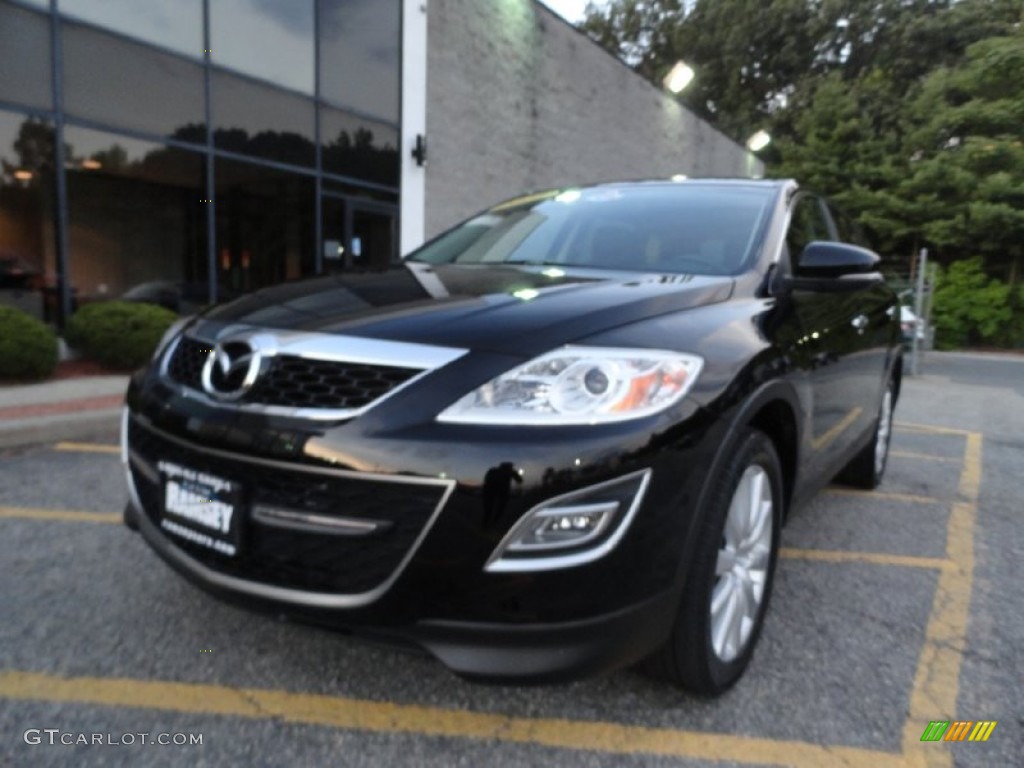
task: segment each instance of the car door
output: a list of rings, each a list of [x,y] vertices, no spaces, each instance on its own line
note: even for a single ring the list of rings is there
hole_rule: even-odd
[[[865,354],[873,340],[869,333],[871,319],[865,311],[865,293],[871,290],[869,283],[836,280],[794,281],[791,299],[803,334],[799,342],[809,386],[811,404],[802,454],[805,458],[806,470],[815,475],[836,473],[849,455],[852,444],[874,421],[879,385],[866,386],[868,369],[871,365]],[[785,247],[795,271],[804,246],[813,241],[832,241],[838,239],[834,225],[822,200],[810,194],[800,194],[793,200]]]
[[[861,397],[865,411],[873,420],[877,412],[887,371],[890,348],[893,342],[893,331],[898,309],[894,302],[891,289],[882,281],[861,283],[850,297],[855,303],[856,350],[851,359],[851,376],[847,383],[852,397]],[[865,237],[856,222],[831,205],[826,204],[827,213],[831,214],[840,241],[868,248]]]

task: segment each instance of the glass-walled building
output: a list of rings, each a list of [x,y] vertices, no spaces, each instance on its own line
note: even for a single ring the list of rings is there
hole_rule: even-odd
[[[155,302],[182,312],[288,279],[357,266],[383,266],[398,258],[399,167],[402,0],[0,0],[0,303],[14,305],[55,324],[87,302],[121,297]]]
[[[0,0],[0,304],[15,305],[59,327],[78,306],[116,298],[157,303],[183,313],[282,281],[340,270],[384,268],[434,234],[490,204],[529,190],[641,177],[758,175],[764,169],[752,155],[534,0],[15,0]]]

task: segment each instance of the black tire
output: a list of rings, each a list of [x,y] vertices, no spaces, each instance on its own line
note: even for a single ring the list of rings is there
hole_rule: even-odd
[[[692,693],[709,696],[719,695],[736,683],[746,669],[758,640],[770,598],[777,556],[784,501],[781,467],[774,445],[766,434],[749,429],[740,439],[728,462],[711,481],[709,502],[699,528],[694,555],[672,632],[666,644],[647,661],[646,670],[662,679],[666,679]],[[712,598],[720,581],[732,575],[718,576],[716,570],[720,550],[725,550],[727,517],[734,495],[749,468],[763,469],[762,483],[766,481],[769,487],[772,506],[770,513],[770,537],[763,588],[749,632],[735,656],[724,660],[717,651],[713,637]]]
[[[874,429],[870,441],[844,468],[835,479],[842,484],[864,489],[872,490],[878,487],[882,481],[886,468],[892,432],[892,416],[896,400],[895,387],[894,382],[890,379],[887,384],[880,401]]]

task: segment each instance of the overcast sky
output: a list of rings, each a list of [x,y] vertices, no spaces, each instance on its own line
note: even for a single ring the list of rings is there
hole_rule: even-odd
[[[583,18],[585,9],[587,4],[587,0],[542,0],[540,1],[571,22],[575,23]]]

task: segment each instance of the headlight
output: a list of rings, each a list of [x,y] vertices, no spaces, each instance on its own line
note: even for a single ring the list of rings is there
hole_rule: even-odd
[[[191,321],[194,316],[187,316],[175,321],[168,329],[161,338],[155,349],[152,359],[155,361],[159,359],[172,341],[180,334]]]
[[[439,421],[453,423],[532,425],[594,424],[622,421],[642,417],[664,410],[680,400],[691,388],[703,365],[703,360],[696,355],[656,350],[566,346],[545,354],[494,379],[453,404],[438,416]]]

